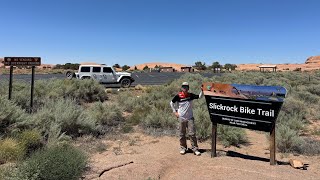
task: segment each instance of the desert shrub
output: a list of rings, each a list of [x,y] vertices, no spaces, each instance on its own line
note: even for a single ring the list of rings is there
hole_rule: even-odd
[[[96,102],[98,103],[95,103],[84,112],[86,120],[84,121],[90,122],[94,122],[96,131],[103,134],[107,132],[108,131],[112,130],[113,127],[119,125],[124,119],[121,109],[117,104],[104,104],[100,102]]]
[[[0,166],[0,179],[3,180],[23,180],[17,176],[18,172],[18,169],[16,164],[14,163],[6,163],[8,164],[4,164]]]
[[[106,93],[105,92],[105,88],[97,82],[93,80],[73,80],[72,82],[72,86],[67,86],[65,93],[65,95],[69,97],[70,98],[75,99],[80,101],[89,102],[101,101],[102,102],[107,99]]]
[[[230,126],[220,125],[219,123],[217,130],[218,141],[219,139],[223,145],[227,147],[232,145],[233,146],[238,146],[247,142],[247,137],[244,129]]]
[[[0,105],[1,103],[0,110],[0,133],[7,133],[11,131],[15,130],[20,122],[22,122],[28,120],[29,116],[19,107],[14,103],[8,100],[3,96],[0,96]]]
[[[278,125],[276,129],[276,141],[278,150],[283,153],[293,152],[296,149],[303,143],[303,140],[300,136],[299,138],[298,132],[285,125]]]
[[[311,156],[315,155],[319,155],[320,153],[320,141],[308,138],[304,138],[306,139],[303,139],[302,143],[297,147],[296,147],[295,151],[301,154],[309,155]]]
[[[47,136],[51,136],[48,134],[51,132],[50,129],[54,128],[58,129],[55,132],[59,131],[59,128],[61,133],[66,133],[67,135],[76,136],[94,131],[95,127],[95,123],[89,120],[82,115],[83,109],[81,106],[77,105],[75,101],[66,99],[58,99],[56,100],[51,100],[46,103],[35,115],[33,115],[32,121],[29,122],[33,127],[38,129]]]
[[[51,79],[49,80],[39,80],[35,82],[34,97],[34,111],[40,108],[50,99],[58,99],[62,98],[67,99],[72,99],[80,103],[84,103],[98,101],[104,102],[107,98],[107,95],[104,87],[97,82],[93,80],[63,80]],[[13,89],[13,99],[18,105],[24,109],[28,109],[30,104],[30,84],[22,81],[17,81],[19,82],[14,82]]]
[[[39,179],[54,180],[58,179],[65,180],[72,180],[72,179],[76,180],[80,178],[85,169],[87,162],[87,158],[85,154],[81,151],[72,146],[67,144],[58,145],[47,148],[38,152],[34,154],[25,162],[19,167],[18,179]]]
[[[135,109],[139,107],[136,106],[142,106],[146,103],[141,101],[140,100],[140,98],[132,94],[132,92],[123,92],[118,98],[118,103],[122,105],[121,106],[122,110],[127,112],[131,112]],[[142,102],[140,103],[138,102]]]
[[[11,162],[12,161],[16,161],[22,159],[25,154],[25,149],[23,145],[22,145],[16,140],[12,138],[4,138],[6,139],[0,140],[0,164],[3,163]]]
[[[277,125],[283,125],[293,130],[298,132],[304,129],[306,122],[301,114],[295,112],[291,114],[286,113],[282,112],[280,112],[278,117],[277,120]]]
[[[298,97],[300,101],[304,101],[306,103],[310,104],[314,104],[319,102],[320,96],[315,95],[308,92],[303,91],[301,92],[297,92],[297,97]]]
[[[291,97],[286,98],[286,99],[282,107],[282,111],[287,114],[298,114],[304,117],[305,116],[307,112],[306,109],[306,105],[302,102],[290,96]]]
[[[28,154],[29,153],[30,153],[41,147],[42,143],[41,144],[42,137],[39,131],[35,130],[25,130],[19,134],[18,137],[19,142],[26,148]]]
[[[307,91],[315,95],[320,96],[320,84],[316,85],[315,85],[307,87]]]
[[[136,108],[133,112],[132,114],[127,121],[127,123],[131,124],[132,125],[137,125],[141,123],[142,121],[147,115],[150,112],[151,108],[149,107],[145,108]]]
[[[204,106],[197,106],[194,108],[194,112],[195,122],[197,132],[197,136],[200,141],[208,139],[211,135],[211,122],[207,108]]]
[[[177,118],[172,115],[173,114],[167,111],[162,111],[154,108],[153,107],[149,113],[146,117],[142,119],[142,125],[146,128],[165,129],[175,129],[177,124]]]

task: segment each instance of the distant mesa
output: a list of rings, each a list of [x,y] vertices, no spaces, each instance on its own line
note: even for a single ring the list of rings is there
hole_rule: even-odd
[[[320,56],[312,56],[308,58],[305,63],[308,64],[320,64]]]

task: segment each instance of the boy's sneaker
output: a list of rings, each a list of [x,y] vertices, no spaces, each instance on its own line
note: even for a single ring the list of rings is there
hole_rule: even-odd
[[[195,150],[194,153],[195,155],[200,156],[202,154],[197,150]]]
[[[180,153],[182,155],[186,154],[186,149],[185,148],[181,148]]]

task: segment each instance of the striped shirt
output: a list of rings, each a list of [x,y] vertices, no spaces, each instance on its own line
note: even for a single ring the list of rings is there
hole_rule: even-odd
[[[189,93],[185,96],[180,93],[175,96],[170,103],[171,109],[172,107],[173,112],[178,112],[180,120],[189,120],[193,118],[192,102],[194,99],[198,99],[202,97],[203,93],[202,94],[202,90],[199,95],[196,95],[192,93]]]

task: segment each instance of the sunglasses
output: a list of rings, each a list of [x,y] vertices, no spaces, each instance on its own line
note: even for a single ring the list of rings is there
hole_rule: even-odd
[[[189,89],[189,86],[185,85],[183,85],[182,88],[185,89]]]

